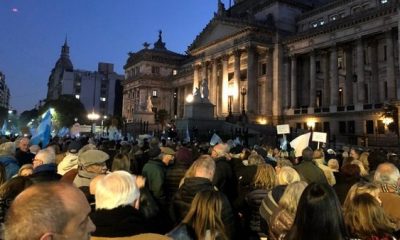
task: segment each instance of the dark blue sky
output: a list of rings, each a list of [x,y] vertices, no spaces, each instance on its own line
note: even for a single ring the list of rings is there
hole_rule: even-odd
[[[217,8],[217,0],[80,0],[0,0],[0,69],[6,76],[6,82],[11,92],[11,107],[20,113],[25,110],[32,109],[39,100],[46,97],[49,74],[60,54],[61,47],[67,34],[70,48],[70,56],[75,69],[96,70],[98,62],[107,62],[114,63],[116,72],[123,74],[123,67],[129,51],[137,51],[143,48],[142,43],[146,41],[153,44],[158,38],[158,30],[163,30],[163,40],[169,50],[183,53],[195,38],[211,19]],[[224,0],[225,5],[228,6],[230,0]]]

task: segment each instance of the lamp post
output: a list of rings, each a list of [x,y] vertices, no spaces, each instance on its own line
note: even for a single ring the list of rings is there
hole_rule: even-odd
[[[233,117],[232,112],[232,105],[234,93],[234,90],[232,86],[231,85],[228,89],[228,113],[227,120],[230,121],[231,121]]]
[[[244,116],[246,115],[245,110],[245,97],[247,93],[247,89],[244,87],[243,86],[240,92],[240,93],[242,96],[242,115]]]

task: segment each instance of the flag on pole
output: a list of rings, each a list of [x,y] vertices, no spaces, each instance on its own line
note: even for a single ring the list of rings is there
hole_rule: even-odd
[[[307,147],[308,147],[311,134],[312,133],[307,133],[299,136],[290,142],[290,146],[295,150],[295,157],[299,157],[302,156],[302,151]]]
[[[41,121],[37,129],[35,134],[32,136],[31,141],[30,141],[32,145],[38,145],[41,141],[42,143],[42,148],[45,148],[48,144],[50,142],[51,136],[51,115],[50,110],[49,110],[44,113]]]
[[[190,143],[191,139],[190,140],[190,135],[188,125],[187,126],[185,131],[185,135],[184,142],[186,143]]]
[[[6,135],[7,127],[7,120],[4,120],[3,125],[1,129],[1,133],[2,135]]]
[[[215,133],[214,133],[210,141],[210,145],[213,146],[217,144],[222,142],[222,139]]]

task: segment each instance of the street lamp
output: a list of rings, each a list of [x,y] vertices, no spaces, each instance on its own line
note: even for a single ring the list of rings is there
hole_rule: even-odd
[[[91,133],[93,134],[95,131],[95,125],[96,119],[97,121],[100,117],[100,115],[94,112],[94,110],[92,110],[92,112],[87,115],[88,119],[93,122],[92,123]]]
[[[228,89],[228,118],[232,118],[232,105],[234,93],[234,89],[231,85]]]
[[[245,97],[247,93],[247,89],[244,87],[243,86],[240,92],[240,93],[242,96],[242,115],[244,116],[246,115],[245,110]]]

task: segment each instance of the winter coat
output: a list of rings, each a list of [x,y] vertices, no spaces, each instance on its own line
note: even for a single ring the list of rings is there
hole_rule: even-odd
[[[294,167],[301,177],[302,180],[307,182],[309,184],[313,182],[320,183],[328,183],[326,178],[322,170],[311,161],[304,161],[299,164],[295,166]]]
[[[49,182],[54,181],[58,181],[61,179],[61,175],[57,174],[57,167],[55,163],[51,163],[49,164],[44,164],[37,167],[33,170],[33,174],[31,176],[30,174],[30,178],[34,183]]]
[[[171,202],[174,195],[178,190],[179,188],[179,184],[181,180],[184,176],[188,168],[185,164],[183,164],[176,162],[176,163],[168,168],[166,172],[165,183],[165,185],[164,183],[167,198],[167,202],[169,203]]]
[[[148,187],[148,188],[155,199],[160,205],[165,206],[166,204],[166,194],[164,188],[166,169],[166,167],[164,163],[160,160],[156,159],[151,159],[153,160],[149,160],[144,166],[143,169],[142,174],[146,179],[146,183]]]
[[[150,232],[148,225],[142,217],[139,211],[133,207],[129,205],[125,206],[120,206],[116,208],[112,209],[98,209],[90,214],[91,219],[96,227],[96,231],[92,233],[93,236],[108,237],[125,237],[134,235],[142,233]]]
[[[227,196],[230,202],[233,202],[234,200],[237,196],[237,182],[230,164],[226,159],[225,157],[221,157],[216,159],[215,160],[216,167],[214,177],[212,182],[217,188]]]
[[[260,206],[264,198],[267,196],[268,190],[264,189],[255,189],[251,191],[246,195],[246,201],[248,205],[250,211],[249,222],[250,229],[255,232],[260,233],[261,233],[260,224]]]

